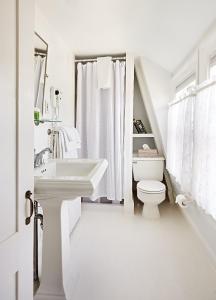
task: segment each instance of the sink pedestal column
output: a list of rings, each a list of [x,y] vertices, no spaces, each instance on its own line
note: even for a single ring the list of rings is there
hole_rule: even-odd
[[[70,267],[71,260],[70,259],[69,221],[67,211],[62,209],[63,201],[52,199],[48,200],[39,200],[40,205],[42,206],[44,219],[43,239],[42,258],[42,274],[40,282],[40,286],[34,298],[36,300],[70,300],[72,297],[72,283],[73,285],[72,271]]]

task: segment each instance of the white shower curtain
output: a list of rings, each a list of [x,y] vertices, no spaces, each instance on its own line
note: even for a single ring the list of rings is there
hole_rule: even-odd
[[[112,62],[112,83],[110,89],[98,89],[97,78],[97,62],[83,64],[78,62],[77,69],[77,128],[81,137],[81,151],[80,156],[84,158],[94,158],[92,159],[105,158],[109,161],[107,171],[96,192],[92,200],[95,200],[100,197],[105,197],[109,200],[116,201],[121,201],[123,198],[123,166],[124,160],[123,155],[124,151],[124,122],[125,100],[125,62]]]

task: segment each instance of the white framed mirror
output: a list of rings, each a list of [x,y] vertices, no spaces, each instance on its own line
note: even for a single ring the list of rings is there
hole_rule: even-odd
[[[39,34],[35,32],[34,37],[34,107],[40,112],[40,116],[43,117],[44,109],[44,100],[46,81],[47,75],[47,71],[48,49],[48,44]]]

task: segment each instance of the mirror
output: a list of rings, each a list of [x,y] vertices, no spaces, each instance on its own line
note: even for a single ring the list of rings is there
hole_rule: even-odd
[[[46,73],[47,69],[48,48],[48,45],[44,40],[39,34],[35,32],[34,39],[34,107],[40,110],[40,115],[43,116],[44,110],[44,104],[45,86],[47,75]]]

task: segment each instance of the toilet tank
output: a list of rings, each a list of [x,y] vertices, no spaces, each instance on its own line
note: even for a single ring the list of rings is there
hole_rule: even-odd
[[[140,181],[145,179],[162,181],[163,179],[164,161],[164,157],[160,157],[158,156],[156,157],[134,157],[133,160],[133,172],[134,180],[136,181]]]

